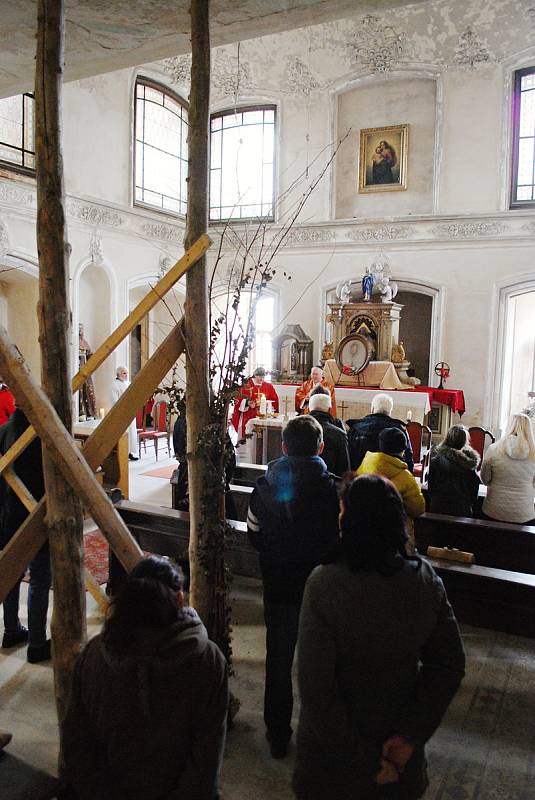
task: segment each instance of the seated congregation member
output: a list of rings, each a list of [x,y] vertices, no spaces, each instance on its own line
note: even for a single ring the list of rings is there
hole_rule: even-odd
[[[301,386],[296,389],[295,398],[295,410],[299,413],[307,413],[309,410],[309,402],[312,392],[319,386],[326,388],[330,392],[332,416],[336,416],[336,402],[334,385],[325,379],[323,370],[320,366],[316,366],[311,369],[310,377]]]
[[[313,568],[330,557],[338,542],[338,496],[334,476],[328,472],[321,456],[323,449],[323,434],[320,424],[308,414],[289,420],[282,434],[283,456],[269,464],[266,474],[257,481],[251,498],[247,521],[249,540],[259,552],[264,589],[264,613],[266,628],[266,663],[264,709],[264,719],[273,758],[284,758],[292,733],[291,720],[293,707],[292,666],[297,638],[299,612],[305,583]]]
[[[359,467],[367,451],[374,452],[379,451],[379,434],[384,428],[397,427],[405,434],[406,442],[403,459],[412,473],[414,465],[411,445],[403,421],[391,417],[394,402],[389,395],[381,393],[373,397],[371,405],[371,413],[360,420],[347,420],[349,428],[348,439],[351,464],[351,468],[355,470]]]
[[[509,421],[504,436],[497,442],[490,445],[485,453],[481,469],[481,479],[488,487],[486,496],[483,502],[483,515],[491,519],[504,522],[527,524],[535,524],[534,500],[535,488],[535,440],[530,418],[524,414],[514,414]]]
[[[407,524],[408,532],[411,543],[414,544],[414,529],[413,518],[418,517],[425,512],[425,501],[419,483],[412,474],[403,460],[406,446],[406,436],[402,430],[391,426],[381,431],[378,444],[380,452],[367,452],[360,466],[357,471],[357,475],[370,474],[378,474],[390,480],[398,491],[401,496],[408,519]]]
[[[320,386],[314,390],[309,401],[309,414],[322,426],[324,446],[321,456],[326,464],[329,471],[340,477],[350,469],[347,435],[344,429],[339,427],[336,423],[341,421],[331,417],[331,397],[329,391]]]
[[[263,393],[267,401],[271,400],[273,404],[273,409],[277,414],[279,410],[279,403],[278,396],[275,389],[271,383],[265,381],[266,371],[263,367],[257,367],[254,372],[251,378],[249,378],[241,389],[234,402],[234,408],[231,420],[232,425],[238,434],[238,440],[241,441],[245,439],[247,422],[259,415],[260,401],[260,397]]]
[[[101,634],[91,640],[80,655],[75,668],[70,702],[64,726],[64,751],[65,779],[80,800],[157,800],[176,797],[191,800],[213,800],[218,797],[218,777],[224,745],[228,694],[226,662],[218,647],[208,639],[206,630],[194,609],[184,606],[181,574],[170,561],[158,556],[149,556],[138,563],[115,598]]]
[[[19,616],[19,600],[21,577],[7,595],[3,603],[4,629],[2,647],[8,649],[28,642],[27,659],[31,664],[51,659],[51,643],[46,634],[48,605],[51,579],[49,547],[47,542],[38,552],[29,564],[30,578],[27,603],[28,609],[28,629],[21,624]],[[42,463],[41,441],[36,437],[14,461],[14,471],[37,502],[42,498],[45,490]],[[28,516],[28,511],[15,493],[4,480],[0,478],[0,549],[5,547]],[[7,423],[0,427],[0,455],[4,455],[30,425],[21,408],[15,408]]]
[[[473,516],[480,483],[476,470],[479,462],[479,455],[470,445],[468,429],[462,425],[454,425],[449,430],[445,438],[431,453],[428,481],[429,510],[434,513],[439,513],[456,516]]]
[[[406,554],[405,514],[400,496],[391,483],[378,476],[365,475],[352,480],[343,493],[340,520],[340,552],[338,562],[316,568],[307,582],[300,616],[298,675],[301,702],[293,789],[298,800],[337,800],[387,798],[394,800],[415,800],[423,795],[428,783],[424,746],[435,732],[464,675],[465,658],[459,630],[442,582],[427,562]]]

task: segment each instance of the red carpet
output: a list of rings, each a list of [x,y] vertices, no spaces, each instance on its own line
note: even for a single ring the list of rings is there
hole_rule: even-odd
[[[100,585],[105,584],[108,579],[108,559],[109,547],[107,541],[98,529],[84,535],[84,562],[86,569],[91,572]],[[29,573],[26,573],[24,580],[29,582]]]
[[[156,477],[165,479],[169,480],[174,472],[177,468],[177,464],[169,465],[169,466],[141,473],[141,476],[145,476]]]

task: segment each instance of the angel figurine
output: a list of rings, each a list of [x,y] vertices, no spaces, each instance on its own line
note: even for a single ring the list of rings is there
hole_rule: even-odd
[[[350,301],[351,293],[351,281],[347,279],[347,281],[339,283],[336,288],[336,295],[340,303],[345,304]]]

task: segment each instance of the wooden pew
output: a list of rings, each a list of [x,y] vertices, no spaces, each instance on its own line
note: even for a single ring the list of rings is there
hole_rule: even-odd
[[[524,573],[535,574],[535,527],[472,518],[456,517],[426,512],[422,516],[415,519],[415,538],[418,551],[425,555],[428,546],[452,547],[474,553],[476,565]]]
[[[243,462],[236,465],[232,479],[232,484],[239,486],[249,486],[254,487],[257,479],[265,475],[267,469],[267,465],[259,464],[252,464]]]
[[[425,557],[428,546],[451,547],[474,553],[476,564],[469,566],[442,560],[429,559],[444,581],[450,601],[459,620],[466,623],[535,638],[535,527],[496,522],[471,518],[454,517],[438,514],[426,513],[415,520],[415,537],[418,550]]]

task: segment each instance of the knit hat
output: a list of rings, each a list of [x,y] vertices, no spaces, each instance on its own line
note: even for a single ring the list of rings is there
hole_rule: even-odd
[[[329,413],[331,408],[331,399],[330,394],[312,394],[309,399],[309,411],[318,411],[326,413]]]
[[[391,455],[396,455],[405,451],[407,444],[405,433],[397,427],[390,427],[382,430],[379,436],[379,446],[380,452]]]

